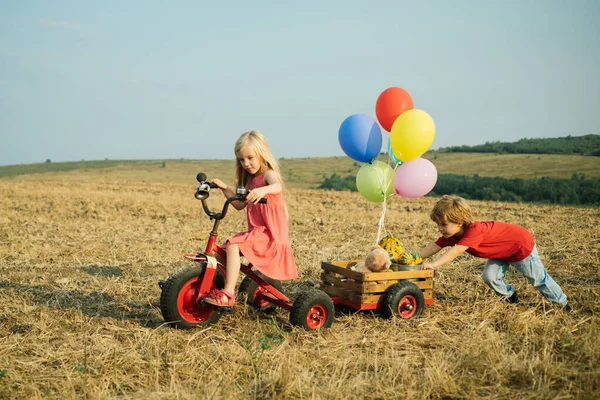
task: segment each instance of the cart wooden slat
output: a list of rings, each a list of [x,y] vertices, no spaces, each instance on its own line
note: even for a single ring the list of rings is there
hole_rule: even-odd
[[[321,266],[323,271],[322,276],[321,289],[331,296],[335,303],[342,304],[361,310],[371,310],[383,306],[385,292],[400,281],[408,279],[423,291],[425,304],[429,305],[434,303],[433,290],[433,282],[434,270],[394,271],[363,273],[352,270],[348,268],[364,260],[346,260],[342,261],[322,262]]]

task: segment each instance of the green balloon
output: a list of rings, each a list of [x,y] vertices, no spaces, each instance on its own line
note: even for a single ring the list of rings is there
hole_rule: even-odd
[[[356,177],[356,183],[359,193],[366,199],[372,202],[380,203],[395,193],[393,183],[394,173],[393,169],[386,163],[379,161],[373,161],[372,163],[364,164],[359,170]]]

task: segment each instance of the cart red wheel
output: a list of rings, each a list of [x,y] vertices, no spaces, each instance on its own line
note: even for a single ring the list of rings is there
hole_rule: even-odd
[[[334,317],[335,309],[334,305],[330,297],[324,291],[317,289],[312,289],[302,293],[296,298],[290,311],[290,323],[296,326],[300,326],[308,330],[315,330],[323,328],[328,328],[332,325]]]
[[[217,322],[220,318],[222,314],[213,305],[202,305],[197,302],[199,290],[206,267],[206,263],[201,263],[195,266],[183,269],[175,273],[161,284],[162,291],[160,299],[160,304],[161,312],[165,321],[175,328],[186,329],[212,324]],[[224,278],[220,271],[217,269],[213,282],[213,287],[222,289],[224,286]]]
[[[403,319],[408,319],[420,317],[424,307],[424,298],[423,293],[420,288],[410,281],[402,281],[395,285],[386,292],[384,302],[383,313],[390,318],[394,316]]]
[[[242,281],[239,287],[238,292],[239,295],[246,295],[246,303],[262,311],[270,311],[275,310],[277,306],[264,299],[257,299],[258,294],[266,291],[254,281],[247,276]],[[254,271],[259,276],[275,288],[281,292],[283,291],[282,285],[280,281],[266,277],[266,276],[258,271]]]

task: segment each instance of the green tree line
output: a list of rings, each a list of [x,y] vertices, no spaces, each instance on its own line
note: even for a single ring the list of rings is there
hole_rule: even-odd
[[[600,179],[585,178],[582,174],[573,174],[572,179],[565,179],[545,177],[533,179],[489,177],[483,177],[476,175],[470,176],[450,174],[441,174],[436,184],[429,196],[439,196],[445,194],[455,194],[469,199],[558,204],[563,205],[577,205],[600,206]]]
[[[323,181],[317,188],[320,189],[330,189],[338,191],[343,191],[347,190],[352,191],[358,191],[356,184],[356,178],[354,175],[350,175],[343,177],[334,173],[328,178],[326,176]]]
[[[460,146],[454,146],[437,149],[441,152],[473,152],[496,153],[554,154],[575,154],[591,156],[600,156],[600,135],[594,134],[580,136],[570,136],[557,138],[521,139],[516,142],[487,142],[481,145],[469,146],[464,145]]]
[[[435,186],[428,196],[440,196],[444,194],[455,194],[468,199],[534,203],[542,203],[568,205],[600,206],[600,179],[592,178],[586,178],[581,174],[573,174],[572,179],[565,179],[545,177],[533,179],[490,177],[483,177],[476,175],[470,176],[451,174],[440,174]],[[334,173],[329,178],[325,178],[317,188],[321,189],[357,191],[355,180],[355,176],[350,175],[342,177]]]

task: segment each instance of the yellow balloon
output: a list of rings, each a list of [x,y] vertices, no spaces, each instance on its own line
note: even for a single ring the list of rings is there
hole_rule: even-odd
[[[390,133],[390,138],[391,146],[395,156],[401,161],[406,162],[418,158],[428,150],[434,140],[435,134],[435,125],[432,118],[424,111],[416,109],[412,109],[404,112],[398,116],[392,126]]]

